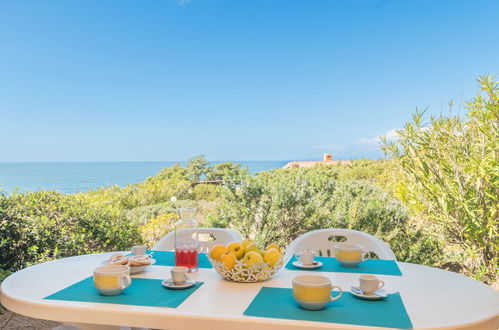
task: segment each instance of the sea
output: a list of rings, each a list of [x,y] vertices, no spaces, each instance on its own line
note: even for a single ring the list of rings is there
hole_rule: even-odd
[[[170,167],[175,164],[185,165],[187,162],[163,161],[152,161],[148,162],[54,162],[0,163],[0,192],[9,194],[15,191],[22,192],[31,192],[39,190],[54,190],[64,193],[76,193],[114,185],[123,186],[140,182],[160,172],[163,168]],[[289,161],[231,161],[249,169],[250,173],[255,174],[259,172],[283,167]],[[209,165],[214,165],[222,161],[212,161]]]

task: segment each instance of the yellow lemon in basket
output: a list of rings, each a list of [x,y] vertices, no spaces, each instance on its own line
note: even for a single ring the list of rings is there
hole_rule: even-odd
[[[255,251],[251,251],[246,254],[245,255],[243,259],[243,264],[248,267],[252,267],[251,266],[263,263],[263,259],[261,255],[257,252]]]
[[[282,251],[280,247],[276,244],[271,244],[267,246],[266,250],[268,251],[268,250],[273,248],[277,249],[281,254],[282,252]]]
[[[269,248],[265,253],[263,257],[264,262],[268,264],[271,267],[273,267],[279,260],[282,256],[282,254],[275,248]]]
[[[255,243],[251,243],[245,247],[245,254],[252,251],[256,251],[256,253],[259,249],[258,245]]]
[[[237,261],[237,257],[231,252],[226,252],[221,256],[221,260],[223,263],[225,268],[229,270],[233,269]]]
[[[221,260],[221,256],[228,251],[227,247],[222,245],[214,245],[210,250],[209,256],[213,259],[219,261]]]
[[[251,244],[252,242],[253,244],[253,240],[248,238],[247,238],[243,240],[241,244],[242,244],[242,245],[245,249],[246,251],[247,246]]]
[[[240,259],[243,258],[245,249],[244,248],[242,244],[238,242],[231,242],[233,243],[229,243],[227,246],[228,251],[232,252],[238,258],[236,259]]]

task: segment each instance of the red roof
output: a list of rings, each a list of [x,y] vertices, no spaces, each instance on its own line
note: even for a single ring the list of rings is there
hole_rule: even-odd
[[[283,169],[296,168],[309,168],[313,167],[317,165],[331,165],[344,164],[348,164],[351,162],[349,161],[291,161],[284,166]]]

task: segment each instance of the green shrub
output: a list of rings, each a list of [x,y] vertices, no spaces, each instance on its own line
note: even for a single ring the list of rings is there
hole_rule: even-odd
[[[391,245],[399,260],[418,263],[433,264],[437,263],[441,255],[440,244],[410,223],[406,207],[371,182],[363,181],[339,182],[335,180],[338,176],[337,170],[314,169],[295,169],[264,172],[255,177],[248,177],[238,185],[227,186],[224,191],[218,208],[208,216],[208,226],[231,227],[241,232],[243,236],[254,237],[262,246],[273,242],[285,246],[298,236],[312,230],[327,228],[347,228],[367,232],[378,237]]]
[[[330,165],[324,165],[313,168],[313,170],[318,172],[331,171],[336,172],[336,176],[339,181],[343,181],[345,182],[357,180],[367,180],[373,182],[377,182],[378,179],[384,175],[391,160],[370,160],[363,159],[359,160],[356,160],[346,164]]]
[[[162,214],[156,217],[140,227],[140,231],[143,239],[148,247],[150,248],[156,244],[162,237],[171,231],[175,229],[175,222],[179,219],[177,214],[170,213],[168,214]]]
[[[227,162],[222,162],[213,166],[207,174],[206,177],[207,180],[223,180],[227,178],[231,178],[236,177],[243,176],[248,174],[248,170],[245,168],[241,168],[241,164],[237,163]]]
[[[11,274],[11,271],[7,270],[0,269],[0,285],[1,283],[1,282]]]
[[[37,263],[68,256],[114,250],[127,249],[134,244],[142,242],[138,228],[129,223],[124,216],[120,216],[104,208],[98,208],[87,206],[79,197],[61,194],[53,191],[40,191],[32,193],[15,193],[10,196],[0,195],[0,252],[0,268],[15,271],[31,264]]]
[[[331,179],[334,179],[340,182],[348,182],[358,180],[366,180],[374,183],[383,188],[387,186],[397,179],[393,176],[394,168],[394,160],[372,160],[362,159],[360,160],[355,160],[348,163],[344,163],[329,165],[319,165],[305,170],[310,171],[318,175],[324,175]],[[303,169],[289,169],[292,173]],[[284,171],[282,170],[273,170],[276,171]]]
[[[468,275],[487,282],[497,281],[499,270],[499,197],[499,85],[490,75],[479,79],[484,95],[480,94],[467,104],[466,117],[452,116],[431,117],[428,125],[424,123],[423,113],[417,112],[413,117],[413,121],[405,126],[399,133],[399,140],[388,144],[385,140],[385,149],[389,155],[395,159],[401,173],[396,188],[397,196],[410,206],[412,211],[424,220],[426,226],[442,236],[446,242],[449,253],[456,256]]]
[[[11,274],[11,272],[7,270],[4,270],[0,268],[0,284],[1,284],[3,280]],[[4,307],[0,304],[0,315],[2,315],[5,311]]]
[[[79,197],[85,200],[85,202],[95,207],[112,209],[117,211],[133,209],[137,207],[168,202],[174,195],[178,198],[188,197],[191,186],[191,182],[188,180],[186,169],[178,165],[171,166],[173,167],[163,169],[158,175],[147,178],[143,183],[132,184],[122,187],[116,186],[106,187],[84,193],[78,194]]]
[[[177,213],[171,202],[165,202],[165,203],[143,206],[137,207],[130,210],[126,212],[126,216],[129,221],[133,224],[142,225],[159,216],[164,214],[168,214]]]
[[[216,185],[206,184],[196,184],[192,190],[192,198],[195,200],[203,200],[212,201],[216,200],[220,197],[221,191],[220,192],[221,187]]]
[[[199,182],[201,179],[205,178],[208,173],[210,172],[211,168],[206,160],[204,155],[198,155],[187,160],[186,170],[189,180],[193,183]]]

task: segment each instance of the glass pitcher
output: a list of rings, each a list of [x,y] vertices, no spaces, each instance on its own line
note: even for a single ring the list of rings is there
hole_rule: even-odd
[[[175,262],[176,266],[183,266],[187,267],[189,272],[194,272],[198,270],[198,254],[200,247],[198,233],[198,223],[194,218],[196,214],[196,208],[179,208],[178,212],[181,219],[175,223],[175,240],[174,244],[175,250]]]

